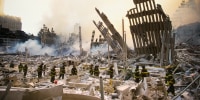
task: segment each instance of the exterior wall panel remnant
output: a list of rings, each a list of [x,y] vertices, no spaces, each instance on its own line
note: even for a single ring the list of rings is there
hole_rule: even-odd
[[[169,59],[169,49],[173,47],[170,46],[174,44],[170,42],[172,38],[171,37],[171,33],[172,27],[170,19],[164,12],[161,6],[161,5],[158,4],[156,5],[154,0],[133,0],[133,3],[134,1],[136,7],[131,9],[127,12],[127,16],[130,22],[130,28],[133,39],[133,42],[135,50],[137,54],[152,54],[155,56],[159,55],[159,53],[161,53],[162,44],[164,47],[164,59],[162,59],[168,63]],[[162,43],[163,35],[166,35],[164,36],[165,38],[163,44]]]

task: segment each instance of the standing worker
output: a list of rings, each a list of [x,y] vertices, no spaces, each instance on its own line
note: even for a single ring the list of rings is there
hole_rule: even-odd
[[[25,64],[24,68],[23,66],[24,77],[26,77],[28,68],[27,64]]]
[[[142,66],[141,75],[142,79],[142,83],[144,81],[144,77],[148,77],[149,75],[149,73],[143,64]]]
[[[21,72],[23,68],[23,66],[21,62],[18,66],[18,69],[20,73],[21,73]]]
[[[56,72],[55,67],[56,69],[56,66],[52,66],[54,67],[52,68],[50,73],[51,79],[50,81],[53,83],[54,83]]]
[[[42,76],[43,64],[42,62],[38,67],[37,71],[38,73],[38,78],[41,78]]]
[[[135,82],[138,83],[140,82],[140,77],[139,66],[137,64],[136,67],[134,74]]]
[[[169,78],[169,76],[172,76],[172,71],[170,67],[166,69],[166,71],[165,82],[166,84]]]
[[[89,71],[90,75],[93,75],[94,74],[93,65],[92,63],[90,66],[90,70]]]
[[[64,80],[65,68],[66,65],[64,61],[63,66],[60,67],[60,71],[59,80],[62,76],[62,80],[63,78]]]
[[[167,84],[169,86],[167,90],[167,94],[171,93],[170,92],[175,96],[175,91],[174,87],[175,81],[172,75],[168,75]]]
[[[71,70],[71,75],[77,75],[77,70],[74,64],[73,67]]]
[[[94,74],[95,76],[99,76],[100,71],[99,70],[99,66],[97,64],[94,69]]]
[[[113,71],[113,65],[111,65],[109,69],[109,73],[111,80],[113,78],[113,74],[115,73],[113,73],[114,69]]]

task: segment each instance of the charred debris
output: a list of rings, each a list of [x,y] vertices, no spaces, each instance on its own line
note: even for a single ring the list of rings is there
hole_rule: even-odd
[[[176,31],[172,30],[172,24],[169,16],[164,11],[161,5],[155,3],[155,0],[132,0],[136,7],[128,10],[126,16],[129,20],[130,26],[130,30],[132,37],[134,50],[128,47],[126,41],[126,34],[122,32],[122,37],[120,34],[105,14],[95,7],[95,10],[102,20],[103,21],[92,21],[101,34],[94,42],[95,31],[92,32],[90,48],[90,51],[86,52],[82,49],[81,29],[79,26],[79,34],[71,34],[68,41],[58,41],[60,37],[56,35],[55,31],[53,29],[49,30],[44,24],[43,28],[39,31],[37,39],[39,40],[42,46],[49,46],[56,45],[58,56],[40,55],[29,55],[27,51],[23,54],[9,55],[2,54],[0,58],[0,81],[2,86],[8,85],[8,91],[10,87],[8,84],[12,81],[12,86],[35,89],[44,86],[47,88],[53,87],[51,83],[46,82],[49,78],[49,74],[52,66],[56,66],[56,72],[59,73],[59,68],[65,61],[69,67],[64,68],[68,74],[64,75],[68,78],[63,81],[59,81],[63,85],[62,89],[57,88],[54,90],[63,90],[58,92],[59,94],[54,95],[59,100],[60,100],[60,97],[73,99],[77,98],[71,91],[77,91],[82,93],[81,96],[87,91],[88,95],[89,95],[88,100],[97,99],[104,99],[104,95],[109,96],[118,100],[152,100],[156,99],[163,100],[175,100],[179,98],[198,100],[200,95],[199,93],[200,89],[200,39],[200,24],[199,22],[181,26],[176,29]],[[100,71],[102,76],[109,73],[107,69],[112,63],[115,67],[115,74],[113,80],[106,80],[110,78],[103,77],[104,79],[97,77],[89,77],[88,72],[90,66],[100,66]],[[137,65],[142,66],[147,66],[150,73],[150,77],[148,77],[138,84],[133,83],[133,78],[129,75],[132,75]],[[165,76],[165,71],[169,68],[173,69],[172,74],[176,81],[174,86],[176,95],[167,95],[166,86],[164,82]],[[15,39],[22,38],[22,41],[35,37],[27,35],[21,31],[24,35],[18,37],[17,33],[14,37],[8,29],[0,28],[1,33],[0,36],[8,38],[15,38]],[[18,73],[17,67],[19,63],[28,64],[29,70],[26,78],[23,77],[22,73]],[[37,78],[37,67],[42,63],[47,66],[46,74],[44,75],[42,79]],[[95,55],[90,54],[91,50],[106,44],[109,51],[103,54],[100,52]],[[70,48],[78,40],[80,49],[78,55],[73,55],[72,53],[77,51],[71,51]],[[69,76],[70,69],[73,65],[78,67],[78,76]],[[42,97],[44,99],[48,95],[53,95],[50,93]],[[27,91],[30,95],[35,93]],[[3,92],[6,96],[9,92]],[[65,51],[67,56],[63,56]],[[0,42],[2,46],[6,45]],[[39,92],[38,95],[42,95]]]

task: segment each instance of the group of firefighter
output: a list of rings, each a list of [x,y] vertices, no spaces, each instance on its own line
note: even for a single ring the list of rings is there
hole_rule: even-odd
[[[90,66],[89,72],[92,77],[93,75],[99,77],[100,71],[99,70],[99,66],[97,65],[94,66],[92,63]],[[114,75],[113,65],[111,64],[110,63],[108,73],[110,77],[110,79],[112,79]],[[93,67],[94,67],[94,68],[93,69]]]
[[[65,71],[65,67],[67,66],[66,62],[63,62],[61,68],[60,66],[59,79],[61,78],[64,79],[64,76],[66,72]],[[50,72],[51,79],[50,80],[53,84],[55,79],[56,73],[56,68],[55,70],[56,66],[53,66],[53,67]],[[71,70],[71,75],[77,75],[77,70],[75,66],[76,65],[71,65],[73,66]]]
[[[24,74],[22,75],[25,77],[26,77],[28,69],[28,68],[27,64],[23,65],[21,62],[18,66],[19,71],[21,74],[22,70]]]
[[[170,92],[174,95],[175,95],[175,92],[174,87],[175,81],[173,77],[172,70],[172,68],[170,67],[166,69],[165,83],[167,84],[168,88],[167,93],[171,93]],[[139,83],[141,81],[143,82],[144,81],[144,77],[148,77],[149,76],[149,72],[147,70],[144,65],[141,65],[142,68],[140,72],[139,67],[139,65],[136,65],[135,72],[134,71],[134,76],[135,82]],[[89,68],[89,71],[90,75],[93,75],[98,77],[100,73],[99,68],[99,66],[97,65],[94,66],[92,63]],[[42,63],[38,66],[37,70],[38,74],[38,78],[42,78],[42,71],[44,76],[45,74],[45,73],[47,66]],[[18,66],[18,67],[20,74],[23,70],[24,74],[24,77],[26,77],[28,68],[27,64],[23,65],[21,62]],[[61,68],[60,66],[59,79],[61,78],[64,79],[65,71],[65,67],[67,66],[66,62],[63,62]],[[53,66],[50,72],[51,79],[50,80],[53,84],[55,79],[56,73],[56,66]],[[114,75],[113,64],[109,65],[109,68],[108,73],[111,79],[112,79]],[[77,75],[77,70],[74,64],[73,67],[71,70],[71,75]]]
[[[45,73],[47,69],[47,66],[43,63],[42,63],[38,66],[37,71],[38,79],[42,78],[42,72],[44,77],[46,74]],[[18,66],[18,69],[21,74],[22,70],[24,74],[24,77],[26,77],[28,69],[28,68],[27,64],[23,65],[21,62]],[[61,78],[64,79],[65,71],[65,67],[67,66],[66,62],[63,62],[61,68],[60,66],[59,79]],[[54,83],[56,74],[56,68],[55,70],[56,66],[53,66],[49,74],[51,78],[50,80],[53,84]],[[73,64],[73,68],[71,70],[71,75],[77,75],[77,70],[75,66]]]
[[[165,82],[168,87],[167,92],[167,94],[172,93],[175,97],[175,88],[174,90],[175,79],[173,77],[172,70],[173,72],[171,65],[168,69],[167,67],[166,70]],[[139,70],[139,65],[136,65],[136,68],[134,74],[135,82],[139,83],[142,79],[142,83],[144,79],[144,77],[148,77],[149,75],[149,73],[143,64],[142,66],[141,64],[142,68],[141,73]]]
[[[166,68],[166,70],[165,83],[166,83],[168,87],[167,92],[167,94],[171,92],[175,97],[175,88],[174,90],[175,79],[173,77],[173,70],[172,66],[168,66],[170,67]]]
[[[144,77],[148,77],[149,76],[149,72],[147,70],[144,65],[142,65],[142,69],[140,73],[139,69],[139,65],[136,65],[136,68],[134,74],[135,82],[139,83],[141,79],[143,83]]]

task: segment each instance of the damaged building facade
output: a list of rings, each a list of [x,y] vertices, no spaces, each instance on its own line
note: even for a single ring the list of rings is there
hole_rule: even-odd
[[[42,29],[39,31],[38,36],[39,40],[43,47],[44,46],[51,46],[56,44],[56,39],[57,41],[58,37],[54,31],[52,27],[51,30],[44,24]]]
[[[106,41],[103,37],[102,39],[102,35],[99,35],[99,38],[96,38],[94,42],[95,31],[92,32],[91,40],[90,49],[91,49],[95,47],[100,46],[102,44],[106,43]]]
[[[7,28],[11,30],[12,31],[21,30],[22,26],[21,20],[20,17],[11,16],[7,15],[0,15],[0,27],[5,28]]]
[[[96,11],[103,21],[102,23],[100,20],[98,23],[94,21],[93,22],[98,29],[101,33],[107,42],[108,44],[118,56],[119,58],[123,56],[125,51],[126,54],[127,52],[127,57],[133,57],[132,51],[127,45],[125,42],[125,41],[124,37],[121,37],[119,33],[115,28],[114,26],[109,20],[106,15],[102,12],[102,14],[96,7],[95,9]],[[104,22],[104,23],[107,27],[104,26],[103,23]]]
[[[164,62],[169,65],[170,59],[173,59],[173,55],[174,49],[173,51],[174,45],[174,36],[171,31],[172,31],[172,25],[170,19],[164,12],[161,6],[161,5],[158,4],[156,5],[154,0],[133,0],[133,1],[136,6],[136,7],[131,9],[127,12],[127,16],[129,20],[131,33],[133,39],[133,43],[135,50],[137,54],[153,54],[153,56],[157,57],[157,55],[160,57],[161,61],[161,63]]]
[[[187,100],[199,100],[200,94],[200,69],[199,71],[200,60],[199,55],[200,51],[199,47],[195,46],[193,47],[186,43],[183,43],[174,49],[174,44],[175,38],[172,32],[172,25],[169,17],[163,12],[161,5],[155,4],[155,0],[132,0],[136,7],[128,10],[126,17],[129,19],[131,32],[135,53],[126,45],[126,34],[122,32],[123,36],[117,31],[104,13],[99,11],[97,8],[95,10],[104,22],[97,22],[93,21],[94,24],[101,33],[98,39],[94,39],[95,35],[95,31],[92,32],[91,44],[90,45],[91,48],[106,43],[106,51],[108,47],[108,53],[102,54],[98,51],[98,54],[91,54],[83,55],[83,47],[81,35],[81,27],[79,27],[79,32],[70,33],[68,39],[62,35],[63,40],[58,37],[53,28],[49,29],[45,24],[38,33],[39,39],[43,47],[55,45],[56,51],[59,54],[54,56],[44,55],[14,55],[2,54],[0,57],[2,67],[0,67],[0,99],[3,100],[53,100],[178,100],[175,98]],[[167,74],[172,74],[171,76],[175,78],[174,86],[175,94],[168,93],[167,87],[168,88],[167,80],[169,82]],[[21,62],[23,66],[28,66],[27,75],[24,75],[25,71],[21,72],[19,66]],[[74,46],[79,42],[79,49],[73,50]],[[152,55],[156,58],[154,59],[149,59],[147,58]],[[115,55],[116,53],[117,57],[113,59],[109,56]],[[176,65],[172,65],[174,60],[178,60]],[[76,76],[73,72],[72,68],[76,68]],[[63,78],[60,77],[61,73],[65,73]],[[113,49],[109,53],[109,45]],[[123,60],[123,56],[127,56],[127,60]],[[176,50],[176,59],[174,59],[175,52]],[[39,77],[39,74],[42,70],[41,77]],[[72,55],[77,53],[81,55]],[[154,60],[158,58],[158,62]]]

